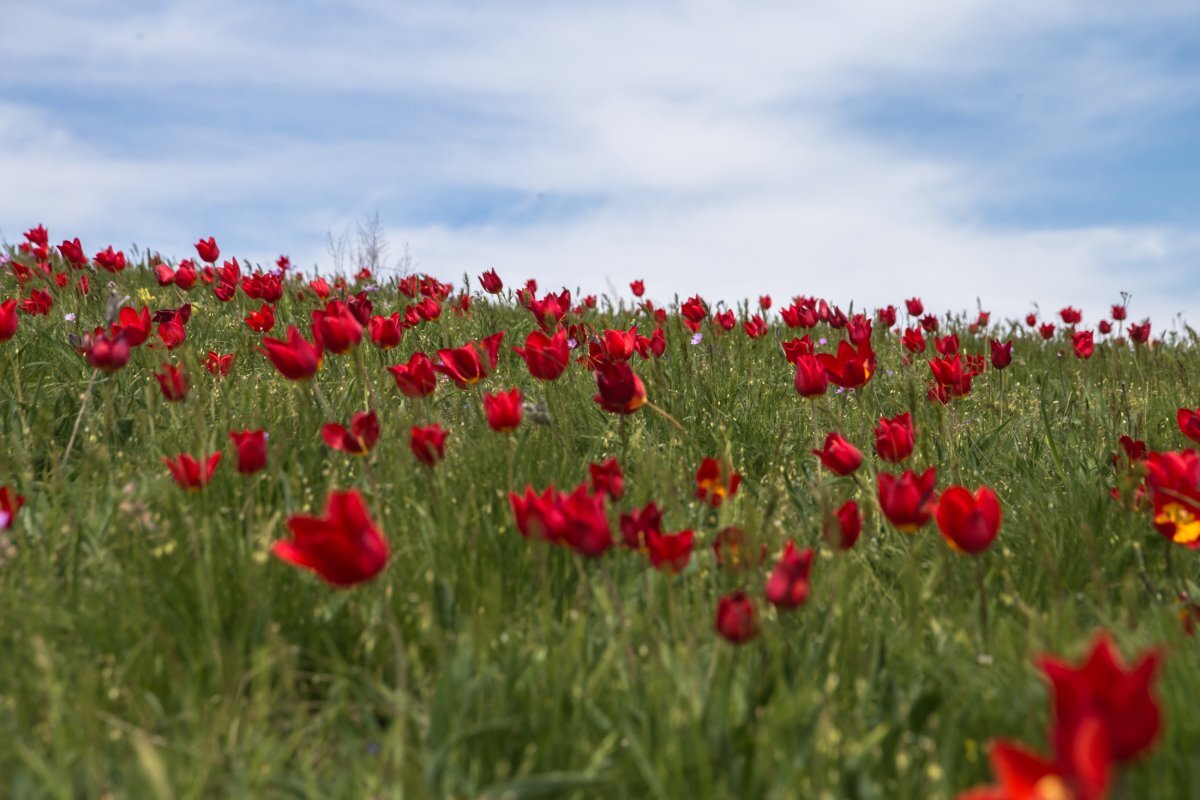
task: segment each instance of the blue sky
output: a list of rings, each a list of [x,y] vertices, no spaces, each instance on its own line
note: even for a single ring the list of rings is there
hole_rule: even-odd
[[[730,301],[761,293],[823,295],[845,304],[876,305],[919,294],[936,308],[986,308],[1009,315],[1075,303],[1093,320],[1124,290],[1132,293],[1131,315],[1152,317],[1160,330],[1200,300],[1200,4],[1189,2],[925,0],[814,2],[345,2],[88,2],[7,3],[0,14],[0,235],[10,241],[39,221],[57,238],[79,235],[89,251],[135,243],[180,258],[200,236],[215,235],[225,252],[265,263],[284,252],[306,267],[331,267],[324,239],[377,211],[397,255],[404,241],[421,268],[447,278],[495,267],[510,284],[533,275],[544,285],[602,291],[641,276],[658,299],[696,292]]]

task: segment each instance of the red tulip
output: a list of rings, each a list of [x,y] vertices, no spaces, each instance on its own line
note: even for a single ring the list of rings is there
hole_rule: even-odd
[[[130,345],[123,335],[117,335],[111,338],[106,335],[98,328],[90,338],[85,337],[85,354],[88,364],[97,369],[108,372],[114,372],[124,366],[130,358]]]
[[[702,462],[696,474],[697,498],[714,507],[720,506],[725,499],[731,498],[737,493],[741,480],[740,474],[732,471],[728,466],[711,457],[706,457]],[[728,476],[724,475],[728,471]]]
[[[484,394],[483,401],[487,422],[491,429],[500,433],[507,433],[516,429],[521,424],[523,408],[523,397],[520,389],[515,387],[507,392],[489,393]]]
[[[911,353],[925,352],[926,347],[926,340],[922,332],[919,328],[906,328],[902,337],[902,342],[906,350]]]
[[[876,316],[884,329],[891,329],[896,325],[897,319],[897,310],[894,305],[889,305],[883,308],[877,309]]]
[[[293,538],[277,541],[272,548],[272,553],[282,560],[295,566],[311,570],[328,583],[337,587],[347,587],[369,580],[382,571],[388,561],[389,549],[386,541],[370,517],[357,490],[330,493],[322,517],[292,516],[286,521]]]
[[[624,477],[619,462],[613,457],[601,463],[589,465],[589,473],[592,489],[595,494],[603,494],[614,500],[618,500],[624,495]]]
[[[1054,759],[1044,759],[1018,743],[995,741],[989,747],[989,759],[993,773],[999,781],[998,785],[978,788],[958,794],[957,800],[1105,800],[1108,796],[1111,763],[1101,724],[1093,720],[1075,731],[1067,752]]]
[[[149,337],[152,329],[151,316],[148,308],[143,306],[140,312],[128,307],[121,308],[118,315],[118,320],[111,326],[110,331],[112,336],[122,335],[130,347],[136,347],[144,343]]]
[[[1122,321],[1126,319],[1127,311],[1125,305],[1117,305],[1115,304],[1111,306],[1111,318],[1115,321]]]
[[[500,332],[487,337],[477,343],[468,343],[457,348],[438,350],[439,362],[433,367],[436,371],[446,375],[461,389],[466,389],[484,379],[496,369],[500,343],[504,333]]]
[[[936,508],[936,469],[931,467],[919,476],[907,469],[899,478],[886,473],[880,473],[877,478],[878,497],[882,512],[892,525],[906,533],[914,533],[931,520]]]
[[[803,397],[816,397],[823,396],[828,388],[829,377],[823,365],[816,355],[799,355],[795,362],[796,369],[794,384],[796,391]]]
[[[1037,326],[1037,315],[1034,313],[1030,313],[1026,315],[1025,320],[1026,325],[1032,328]]]
[[[175,349],[184,343],[186,339],[186,328],[177,318],[159,323],[157,330],[157,334],[159,339],[168,350]]]
[[[938,328],[938,321],[935,315],[930,314],[921,318],[919,321],[922,327],[926,332],[931,333],[935,332]]]
[[[1136,344],[1144,344],[1149,341],[1151,330],[1151,324],[1149,320],[1145,320],[1140,324],[1130,324],[1129,329],[1130,339]]]
[[[527,337],[524,349],[514,347],[513,350],[524,359],[531,375],[539,380],[552,381],[561,376],[569,361],[569,354],[566,331],[560,331],[550,337],[540,330],[534,330]]]
[[[856,500],[849,500],[836,510],[833,515],[825,520],[824,533],[827,541],[838,549],[845,550],[853,548],[861,533],[863,519]]]
[[[190,382],[185,372],[170,364],[163,364],[163,373],[154,373],[166,401],[177,402],[184,400],[190,389]]]
[[[61,255],[71,266],[77,269],[84,267],[89,263],[78,237],[70,241],[64,240],[58,247]]]
[[[424,353],[419,351],[412,354],[407,364],[397,364],[387,368],[392,375],[398,388],[408,397],[426,397],[432,394],[436,387],[436,376],[432,362]]]
[[[1147,652],[1130,670],[1126,669],[1118,652],[1106,634],[1100,634],[1095,641],[1091,653],[1082,665],[1075,667],[1053,658],[1043,657],[1039,665],[1050,681],[1054,696],[1054,736],[1056,753],[1069,753],[1077,732],[1092,719],[1100,723],[1109,756],[1116,762],[1124,762],[1141,754],[1151,747],[1159,736],[1161,725],[1161,713],[1158,702],[1151,691],[1161,656],[1157,651]]]
[[[953,356],[959,352],[959,341],[956,334],[951,333],[944,337],[939,338],[935,338],[935,348],[940,355],[947,357]]]
[[[635,328],[628,330],[605,330],[599,346],[602,361],[606,363],[620,363],[628,361],[636,350],[637,333]]]
[[[914,297],[905,301],[908,314],[913,317],[920,317],[924,312],[924,307],[922,301],[918,298]]]
[[[377,415],[373,410],[353,413],[349,429],[337,423],[326,423],[321,430],[322,438],[329,447],[355,455],[364,455],[370,452],[380,435],[380,427]]]
[[[825,368],[829,381],[844,388],[858,388],[868,382],[875,369],[876,359],[869,340],[861,342],[855,349],[849,342],[840,341],[836,355],[820,353],[816,357]]]
[[[722,597],[718,603],[715,626],[718,633],[727,640],[735,644],[742,644],[751,640],[758,635],[758,627],[753,604],[744,592],[740,591],[734,594]]]
[[[647,547],[650,560],[653,567],[670,575],[677,574],[687,567],[694,547],[694,531],[684,530],[674,534],[668,534],[652,531],[647,534]]]
[[[604,410],[612,413],[626,415],[634,413],[647,402],[646,392],[642,381],[632,370],[626,362],[615,364],[602,364],[594,373],[598,391],[594,399]]]
[[[861,465],[863,458],[862,453],[852,444],[838,433],[832,432],[826,436],[823,449],[811,451],[822,463],[828,470],[836,475],[845,476],[852,474]]]
[[[186,260],[181,263],[174,276],[174,284],[179,288],[185,291],[189,291],[195,284],[197,280],[197,274],[194,269],[191,262]]]
[[[883,460],[894,463],[902,463],[910,456],[914,448],[916,432],[909,412],[904,412],[890,419],[881,417],[878,426],[874,428],[876,453]]]
[[[815,551],[810,548],[803,551],[797,551],[795,543],[789,539],[784,551],[768,579],[765,590],[766,600],[781,610],[791,610],[801,605],[807,600],[809,593],[809,575]]]
[[[768,331],[768,327],[763,319],[760,315],[755,315],[742,324],[747,335],[752,339],[760,338],[767,335]]]
[[[1107,320],[1100,320],[1098,324],[1098,329],[1099,333],[1106,335],[1112,332],[1112,324]]]
[[[114,251],[111,245],[105,250],[95,254],[93,261],[99,266],[107,271],[115,273],[122,271],[126,265],[126,260],[122,251]]]
[[[1002,345],[998,339],[994,339],[990,341],[991,358],[991,363],[994,369],[1003,369],[1011,363],[1012,359],[1013,342],[1010,340]]]
[[[497,294],[503,290],[503,283],[494,269],[490,269],[479,275],[479,281],[483,289],[490,294]]]
[[[0,530],[11,528],[18,512],[24,504],[25,500],[23,496],[10,491],[9,486],[0,486]]]
[[[1193,411],[1186,408],[1179,408],[1177,414],[1177,423],[1179,428],[1183,435],[1195,442],[1200,443],[1200,408]]]
[[[369,325],[369,329],[371,341],[382,350],[387,350],[397,347],[401,341],[403,332],[403,326],[399,312],[395,312],[390,317],[378,316],[371,318]]]
[[[331,300],[323,310],[313,310],[312,315],[312,329],[315,342],[328,352],[334,354],[345,354],[361,343],[362,333],[362,326],[346,304],[339,300]]]
[[[1200,458],[1195,451],[1189,450],[1181,452],[1150,452],[1144,462],[1146,471],[1145,490],[1149,494],[1153,510],[1153,524],[1160,534],[1174,542],[1192,548],[1200,547]]]
[[[245,474],[250,474],[265,468],[267,457],[266,445],[267,435],[263,430],[231,431],[229,435],[236,449],[237,461],[237,472]]]
[[[163,287],[172,285],[175,281],[175,271],[168,265],[164,263],[160,263],[154,267],[153,271],[158,285]]]
[[[44,315],[48,314],[54,303],[53,297],[47,291],[40,289],[35,289],[30,292],[30,296],[21,302],[21,309],[26,313],[32,316]]]
[[[419,462],[427,466],[432,467],[444,458],[445,444],[447,432],[438,425],[434,424],[425,427],[413,426],[410,431],[410,449]]]
[[[222,355],[214,351],[208,351],[204,364],[209,373],[215,376],[224,376],[229,374],[234,357],[233,353]]]
[[[807,355],[813,355],[814,351],[810,335],[806,334],[805,336],[798,338],[794,338],[790,341],[782,343],[782,348],[787,362],[795,366],[800,358]],[[823,375],[823,367],[819,367],[819,362],[816,363]]]
[[[641,280],[635,280],[630,283],[631,291],[635,297],[641,298],[644,294],[644,282]]]
[[[322,348],[307,341],[299,332],[295,325],[288,327],[286,342],[269,337],[262,337],[263,348],[259,351],[264,354],[284,377],[290,380],[303,381],[311,379],[321,366],[323,355]]]
[[[648,550],[648,538],[651,533],[661,533],[661,512],[653,501],[642,509],[621,514],[619,522],[623,544],[630,549],[641,550]],[[597,493],[601,490],[596,489]]]
[[[200,258],[204,261],[210,264],[214,264],[218,259],[221,254],[214,237],[210,236],[207,240],[201,239],[195,243],[195,248]]]
[[[1039,334],[1045,341],[1050,339],[1054,336],[1055,330],[1055,324],[1048,322],[1040,325],[1039,328]]]
[[[245,323],[251,330],[262,333],[269,332],[274,328],[275,322],[274,307],[264,302],[260,310],[251,312],[245,319]]]
[[[714,539],[712,547],[716,561],[723,568],[734,572],[744,569],[757,569],[766,559],[768,554],[766,544],[759,546],[756,559],[745,530],[736,526],[727,526],[719,531]]]
[[[15,299],[9,299],[0,304],[0,342],[6,341],[12,338],[15,334],[18,327],[17,302]]]
[[[936,518],[939,529],[949,545],[957,551],[972,555],[982,552],[990,546],[996,537],[1001,521],[1001,509],[994,492],[986,486],[979,487],[974,493],[961,486],[952,486],[943,491],[937,505]]]
[[[1069,325],[1074,325],[1080,323],[1082,319],[1082,315],[1080,311],[1069,306],[1060,310],[1059,314],[1064,324]]]
[[[769,310],[772,306],[772,298],[768,295],[761,295],[758,299],[759,309],[765,312]]]
[[[1085,360],[1091,357],[1094,351],[1093,334],[1091,331],[1081,331],[1073,334],[1072,339],[1073,347],[1076,357]]]
[[[210,482],[215,469],[223,454],[219,451],[212,454],[202,463],[189,454],[178,454],[175,459],[163,458],[163,462],[167,467],[175,481],[181,488],[192,491],[198,491]]]

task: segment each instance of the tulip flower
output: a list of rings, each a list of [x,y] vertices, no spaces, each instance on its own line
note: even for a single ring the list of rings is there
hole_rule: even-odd
[[[601,463],[589,465],[589,473],[592,489],[595,494],[603,494],[614,500],[619,500],[624,494],[624,477],[619,462],[613,457]]]
[[[782,610],[791,610],[805,603],[809,594],[809,575],[815,551],[810,548],[798,552],[794,542],[790,540],[786,543],[785,549],[769,577],[766,584],[765,595],[768,602]]]
[[[1093,334],[1091,331],[1079,331],[1072,334],[1072,341],[1074,352],[1077,358],[1085,360],[1091,357],[1094,351]]]
[[[998,339],[994,339],[989,342],[991,354],[990,358],[993,368],[999,370],[1006,368],[1012,361],[1013,342],[1010,340],[1002,345]]]
[[[413,354],[407,364],[399,364],[388,367],[388,371],[392,374],[398,389],[409,397],[426,397],[432,394],[436,387],[436,376],[432,361],[422,352],[417,351]]]
[[[263,430],[231,431],[229,435],[235,447],[237,459],[237,472],[245,474],[251,474],[265,468],[267,457],[266,441],[268,436]]]
[[[634,373],[627,363],[603,364],[594,372],[598,392],[594,399],[605,411],[616,414],[626,415],[634,413],[647,402],[646,391],[641,379]]]
[[[403,326],[400,313],[395,311],[390,317],[378,316],[371,318],[369,325],[369,332],[372,343],[384,351],[397,347],[401,341],[403,332]]]
[[[1001,509],[994,492],[986,486],[979,487],[974,493],[961,486],[952,486],[943,491],[937,505],[936,520],[943,537],[954,550],[970,555],[977,554],[987,549],[995,539],[1001,522]]]
[[[906,328],[902,337],[902,344],[909,353],[917,353],[924,352],[927,344],[926,339],[922,331],[918,328]]]
[[[841,550],[848,550],[853,548],[861,533],[863,521],[862,515],[855,500],[849,500],[841,506],[830,516],[826,518],[823,530],[826,540],[833,546]]]
[[[1131,341],[1139,345],[1149,342],[1151,331],[1151,325],[1149,320],[1145,320],[1140,324],[1131,324],[1129,327],[1129,334]]]
[[[191,491],[198,491],[209,483],[217,465],[223,455],[219,451],[209,456],[203,463],[189,454],[179,454],[173,459],[163,457],[163,462],[176,482],[181,488]]]
[[[558,331],[552,337],[540,330],[534,330],[527,337],[524,349],[514,347],[513,350],[524,359],[531,375],[539,380],[548,381],[556,380],[566,368],[570,358],[566,331]]]
[[[622,537],[622,542],[626,547],[636,550],[646,550],[648,546],[648,538],[651,533],[661,533],[661,512],[653,501],[642,509],[620,514],[619,525]]]
[[[480,275],[478,279],[483,289],[490,294],[497,294],[503,290],[503,283],[494,269],[489,269]]]
[[[796,369],[794,384],[796,391],[803,397],[817,397],[822,396],[827,392],[829,378],[825,368],[816,355],[799,355],[795,362]]]
[[[1060,310],[1059,314],[1064,324],[1069,325],[1074,325],[1080,323],[1082,319],[1082,315],[1080,311],[1069,306]]]
[[[745,592],[740,592],[720,598],[717,609],[715,626],[718,633],[729,642],[740,645],[754,639],[759,632],[753,604]]]
[[[269,337],[263,337],[262,342],[263,346],[260,350],[283,376],[289,380],[304,381],[311,379],[321,366],[323,355],[322,347],[309,342],[300,334],[296,326],[292,325],[287,330],[287,340],[283,341]]]
[[[739,473],[733,472],[723,463],[711,457],[706,457],[702,462],[696,474],[697,494],[698,499],[706,502],[714,508],[720,506],[725,499],[732,498],[737,492],[740,485],[741,477]],[[728,476],[724,475],[728,471]]]
[[[1100,320],[1098,324],[1098,329],[1099,333],[1106,335],[1111,333],[1112,329],[1112,324],[1107,320]]]
[[[195,248],[200,258],[204,261],[210,264],[214,264],[218,259],[221,254],[214,237],[210,236],[207,240],[201,239],[195,243]]]
[[[598,345],[602,363],[620,363],[628,361],[636,350],[637,331],[636,326],[629,330],[606,330]]]
[[[1188,450],[1181,452],[1150,452],[1144,462],[1146,471],[1145,488],[1151,499],[1154,525],[1159,533],[1173,542],[1191,548],[1200,547],[1200,456],[1194,451]]]
[[[361,342],[362,334],[362,326],[346,304],[339,300],[331,300],[323,310],[313,310],[312,315],[312,329],[315,342],[327,352],[334,354],[343,354],[349,352]]]
[[[0,530],[11,528],[15,520],[17,513],[22,507],[25,501],[24,497],[11,491],[9,486],[0,486]]]
[[[951,333],[944,337],[939,338],[935,338],[934,342],[936,351],[944,357],[951,357],[958,353],[959,349],[959,340],[956,334]]]
[[[140,311],[136,311],[132,308],[124,307],[119,310],[117,321],[109,328],[112,336],[122,335],[130,347],[136,347],[144,343],[149,337],[152,329],[151,316],[148,308],[144,306]]]
[[[115,372],[125,365],[129,360],[131,351],[128,341],[120,334],[110,338],[103,333],[101,329],[97,329],[90,338],[90,342],[85,345],[85,356],[88,364],[97,369],[108,372]],[[89,340],[85,336],[85,343]]]
[[[876,358],[869,340],[865,340],[855,348],[847,341],[840,342],[836,354],[818,354],[816,357],[825,368],[829,381],[844,388],[857,388],[866,384],[875,370]]]
[[[17,300],[13,299],[9,299],[0,304],[0,342],[9,341],[15,334],[18,327]]]
[[[877,478],[878,498],[882,512],[893,526],[905,533],[914,533],[930,521],[936,509],[936,468],[931,467],[919,476],[907,469],[900,477],[881,472]]]
[[[377,575],[387,564],[389,553],[387,542],[370,517],[358,492],[351,490],[343,492],[333,492],[329,495],[322,517],[290,516],[287,522],[292,539],[276,541],[271,552],[285,562],[314,572],[333,587],[347,587],[369,580]]]
[[[881,417],[878,425],[874,428],[876,453],[883,460],[894,463],[902,463],[910,456],[914,448],[916,432],[909,412],[904,412],[890,419]]]
[[[1197,443],[1200,443],[1200,408],[1193,410],[1185,408],[1179,408],[1177,414],[1177,423],[1180,430],[1184,436]]]
[[[815,449],[811,451],[829,471],[839,476],[846,476],[852,474],[861,465],[863,458],[862,453],[852,444],[838,433],[832,432],[826,436],[823,448],[819,450]]]
[[[429,467],[433,466],[444,458],[445,444],[447,432],[438,425],[434,424],[427,426],[413,426],[410,431],[410,449],[419,462]]]
[[[436,371],[446,375],[461,389],[466,389],[484,379],[496,369],[500,344],[504,333],[500,332],[485,338],[478,343],[469,343],[454,349],[442,349],[438,351],[439,361],[434,367]]]
[[[800,358],[807,355],[813,355],[814,351],[810,335],[806,334],[805,336],[798,338],[794,338],[790,341],[782,343],[782,348],[787,362],[795,366]],[[823,375],[823,367],[819,367],[819,362],[816,363]]]
[[[349,429],[338,423],[326,423],[321,430],[322,438],[329,447],[355,455],[366,455],[374,446],[380,435],[380,427],[377,415],[374,410],[353,413]]]
[[[768,554],[766,545],[762,544],[757,549],[757,558],[744,530],[736,526],[728,526],[719,530],[712,544],[714,556],[719,566],[727,570],[735,572],[744,569],[755,569],[764,563]]]
[[[647,534],[647,550],[653,568],[674,576],[685,569],[690,560],[694,546],[694,533],[691,529],[672,534],[668,534],[652,531]]]
[[[265,333],[270,331],[274,328],[275,322],[274,307],[264,302],[260,310],[251,312],[245,319],[246,325],[252,330],[261,333]]]
[[[920,298],[914,297],[905,301],[908,314],[913,317],[921,317],[924,313],[924,308],[923,303]]]
[[[488,426],[494,431],[501,433],[507,433],[516,429],[520,424],[522,419],[523,397],[520,389],[515,387],[507,392],[491,393],[484,394],[483,401]]]
[[[182,323],[176,319],[172,319],[158,324],[157,333],[159,339],[168,350],[174,349],[183,344],[186,339],[186,329]]]
[[[233,353],[221,355],[214,351],[208,351],[204,363],[205,367],[209,373],[215,376],[223,376],[228,375],[231,369],[234,357]]]
[[[105,250],[95,254],[93,259],[96,265],[110,272],[115,273],[123,271],[126,265],[126,259],[124,253],[120,251],[115,251],[110,244]]]
[[[154,375],[159,384],[162,393],[165,399],[170,402],[180,402],[186,398],[190,389],[190,382],[185,372],[173,365],[163,363],[163,371]]]
[[[174,277],[174,285],[186,292],[192,289],[198,279],[197,274],[190,261],[183,261],[176,271]]]
[[[1019,743],[1004,741],[993,742],[989,748],[989,759],[993,773],[999,781],[998,785],[978,788],[959,794],[956,800],[1106,800],[1111,780],[1111,760],[1107,752],[1101,725],[1094,720],[1075,731],[1067,752],[1056,759],[1046,759],[1030,751]]]

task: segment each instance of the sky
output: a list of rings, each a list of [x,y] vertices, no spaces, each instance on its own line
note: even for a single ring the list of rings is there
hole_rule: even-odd
[[[484,2],[381,0],[326,2],[48,0],[0,5],[0,240],[15,242],[26,228],[45,223],[54,242],[79,235],[88,251],[137,245],[175,259],[193,255],[192,242],[212,234],[226,254],[268,265],[282,253],[307,270],[334,268],[325,243],[377,213],[397,261],[405,243],[416,267],[448,280],[494,267],[510,286],[535,276],[542,287],[628,294],[629,280],[645,278],[648,296],[664,301],[699,293],[711,300],[815,295],[862,309],[922,296],[929,307],[1015,315],[1073,304],[1093,323],[1128,291],[1132,319],[1152,318],[1157,332],[1200,313],[1200,3],[1195,0],[838,0],[827,2]]]

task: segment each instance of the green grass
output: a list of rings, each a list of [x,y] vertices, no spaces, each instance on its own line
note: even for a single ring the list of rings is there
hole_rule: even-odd
[[[1001,410],[998,372],[980,376],[971,395],[945,408],[925,400],[925,361],[905,367],[898,337],[875,332],[880,369],[864,391],[804,401],[773,337],[751,342],[740,329],[693,344],[675,315],[667,322],[668,352],[660,360],[633,360],[652,401],[684,425],[685,435],[647,407],[629,419],[624,510],[656,499],[671,530],[694,527],[698,546],[688,570],[674,577],[654,572],[638,554],[615,549],[599,564],[518,536],[506,496],[510,488],[574,487],[590,462],[621,454],[617,419],[597,409],[592,375],[577,366],[552,386],[534,382],[509,346],[522,344],[533,319],[513,303],[476,300],[472,313],[408,331],[400,348],[383,355],[364,340],[362,348],[384,432],[370,459],[373,485],[359,461],[326,448],[318,433],[326,419],[307,387],[284,380],[255,349],[260,339],[240,321],[258,301],[218,302],[202,284],[187,297],[195,306],[186,346],[169,354],[138,347],[126,369],[97,379],[72,454],[62,461],[91,371],[67,339],[104,323],[104,276],[95,276],[90,297],[63,291],[49,317],[23,317],[16,338],[0,346],[0,478],[28,498],[8,535],[14,551],[0,567],[0,797],[943,798],[988,779],[986,742],[1012,736],[1046,751],[1047,697],[1033,658],[1044,651],[1079,658],[1099,628],[1111,630],[1127,656],[1155,644],[1168,653],[1159,686],[1166,728],[1157,749],[1122,773],[1119,798],[1200,797],[1200,718],[1190,706],[1200,692],[1197,645],[1180,628],[1162,540],[1145,516],[1124,512],[1107,495],[1115,477],[1107,458],[1124,432],[1147,440],[1152,449],[1182,449],[1174,411],[1200,404],[1196,342],[1174,335],[1153,349],[1101,345],[1087,363],[1072,357],[1069,343],[1019,336]],[[1005,517],[996,545],[982,556],[991,604],[990,660],[981,658],[975,564],[947,548],[933,525],[910,537],[884,524],[874,498],[873,424],[907,409],[919,427],[912,467],[938,466],[939,484],[992,485]],[[319,513],[330,489],[359,488],[393,549],[388,569],[371,583],[340,592],[268,555],[293,513]],[[486,428],[478,395],[443,383],[427,403],[401,397],[382,366],[498,331],[508,332],[491,390],[520,385],[530,400],[548,402],[551,425],[523,424],[514,435],[513,486],[508,483],[509,440]],[[762,602],[762,582],[787,538],[819,548],[808,604],[781,615]],[[757,641],[735,648],[713,633],[716,600],[742,585],[757,599],[763,628]],[[370,403],[352,356],[330,356],[317,380],[337,422]],[[738,496],[714,513],[694,499],[694,470],[705,455],[728,455],[745,480]],[[726,524],[738,524],[772,553],[761,569],[741,576],[719,570],[708,545]],[[857,497],[867,517],[862,540],[849,554],[833,553],[820,540],[822,505]],[[213,483],[197,494],[180,491],[161,462],[162,456],[227,450]],[[858,478],[831,478],[810,453],[829,431],[840,431],[868,455]],[[270,432],[268,468],[249,478],[234,472],[227,431],[260,427]],[[438,421],[450,431],[446,460],[430,472],[408,451],[408,426]],[[185,296],[133,268],[117,279],[136,306],[175,307]],[[164,403],[151,373],[164,361],[187,363],[194,389],[183,404]],[[584,315],[598,328],[650,324],[626,305]],[[199,364],[207,350],[237,353],[230,377],[213,379]],[[288,292],[278,309],[276,335],[313,308]],[[1194,554],[1179,547],[1173,556],[1177,584],[1197,576]],[[373,295],[377,314],[403,308],[403,298],[388,288]],[[959,324],[964,351],[986,352],[986,338]]]

